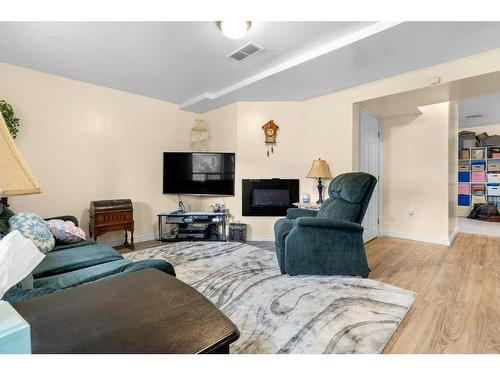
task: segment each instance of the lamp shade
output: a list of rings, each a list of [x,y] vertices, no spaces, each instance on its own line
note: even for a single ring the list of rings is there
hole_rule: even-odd
[[[313,162],[310,170],[306,177],[311,178],[331,178],[332,176],[330,169],[327,162],[324,160],[318,159],[320,160],[314,160]]]
[[[29,169],[18,150],[1,114],[0,115],[0,196],[8,196],[21,195],[36,194],[41,192],[41,188],[38,182]]]

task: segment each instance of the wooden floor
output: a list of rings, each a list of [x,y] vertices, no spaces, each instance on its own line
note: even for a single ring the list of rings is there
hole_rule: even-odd
[[[384,353],[500,353],[500,238],[467,234],[459,234],[451,247],[385,237],[378,238],[365,245],[371,271],[370,278],[417,292],[416,301],[403,322],[385,348]],[[250,244],[269,250],[275,250],[272,242],[250,242]],[[149,247],[157,241],[150,241],[136,245],[137,249]]]

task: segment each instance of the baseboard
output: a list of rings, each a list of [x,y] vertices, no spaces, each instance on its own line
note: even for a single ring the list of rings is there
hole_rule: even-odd
[[[449,237],[449,244],[448,247],[449,245],[450,247],[453,242],[455,238],[459,231],[459,226],[457,225],[452,232]]]
[[[134,236],[134,243],[136,244],[142,242],[158,239],[156,234],[149,234],[147,235],[142,235]],[[123,245],[123,240],[119,241],[115,241],[107,244],[113,247]],[[129,240],[130,242],[130,238],[129,236]]]
[[[247,236],[247,241],[269,241],[274,242],[274,236],[272,235],[256,235],[254,236]]]
[[[255,236],[247,236],[247,241],[269,241],[274,242],[274,236],[272,235],[257,235]],[[147,235],[144,235],[134,236],[134,243],[138,243],[157,239],[157,235],[155,234],[151,234]],[[119,246],[123,244],[123,240],[121,241],[116,241],[109,243],[107,243],[111,246]]]
[[[448,238],[444,238],[431,236],[419,235],[403,233],[399,232],[389,231],[381,231],[381,236],[384,236],[397,238],[418,241],[432,243],[446,246],[450,246],[452,239],[452,237]],[[456,234],[452,232],[453,239]]]

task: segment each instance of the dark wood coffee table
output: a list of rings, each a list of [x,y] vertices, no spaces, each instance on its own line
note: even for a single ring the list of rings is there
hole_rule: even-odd
[[[174,277],[154,269],[148,269],[57,292],[12,305],[31,326],[32,353],[225,353],[229,353],[229,345],[240,337],[236,326],[219,310],[197,291]]]

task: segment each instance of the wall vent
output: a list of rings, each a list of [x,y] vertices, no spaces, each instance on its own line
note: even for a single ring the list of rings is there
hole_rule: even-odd
[[[250,42],[233,52],[228,55],[228,57],[240,62],[246,59],[251,56],[256,54],[264,50],[262,47],[252,42]]]

